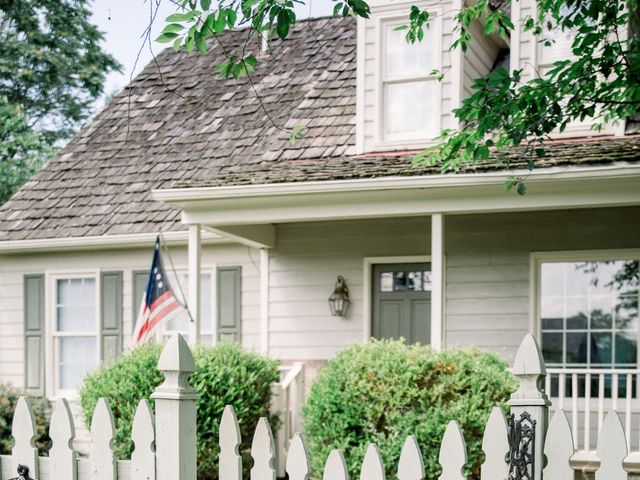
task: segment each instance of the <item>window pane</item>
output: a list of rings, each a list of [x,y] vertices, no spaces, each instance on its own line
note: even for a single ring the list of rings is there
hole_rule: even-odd
[[[599,364],[610,365],[612,358],[612,333],[591,333],[593,340],[591,343],[591,347],[593,350],[591,357],[592,363]]]
[[[426,291],[431,291],[432,289],[432,272],[430,271],[424,271],[423,274],[423,290]]]
[[[586,364],[588,353],[588,336],[587,332],[582,332],[578,333],[566,333],[566,364]]]
[[[550,296],[548,297],[543,297],[541,303],[542,329],[563,329],[564,309],[564,298],[557,296]]]
[[[611,296],[591,296],[591,328],[596,329],[601,329],[605,328],[608,329],[612,327],[612,309],[613,301]]]
[[[59,377],[59,388],[64,389],[75,389],[81,384],[86,374],[94,370],[97,366],[97,344],[96,337],[93,336],[89,337],[62,337],[58,339],[59,343],[59,363],[58,367]]]
[[[411,291],[422,291],[422,272],[409,272],[409,283],[408,283],[410,292]]]
[[[564,288],[565,282],[565,265],[561,263],[546,263],[541,265],[541,294],[543,298],[550,296],[559,296],[563,299],[565,294]]]
[[[383,292],[392,292],[393,290],[393,272],[384,272],[380,274],[380,291]]]
[[[615,307],[616,329],[632,329],[637,332],[638,324],[638,295],[624,295],[619,298]]]
[[[95,279],[91,278],[76,278],[72,279],[61,279],[57,281],[57,296],[56,319],[57,331],[64,332],[95,332],[97,328],[95,293]]]
[[[394,275],[394,290],[397,291],[407,291],[408,289],[407,280],[407,276],[405,272],[395,272]]]
[[[637,366],[638,306],[638,260],[623,261],[571,262],[542,264],[541,268],[540,291],[540,318],[542,330],[542,347],[545,357],[549,356],[551,363],[562,357],[567,364],[601,367],[623,366],[627,368]],[[559,336],[564,333],[564,343],[559,345]]]
[[[570,297],[566,299],[566,305],[567,329],[587,329],[587,322],[588,300],[586,296],[584,297]]]
[[[439,53],[435,51],[435,31],[430,29],[425,30],[425,36],[422,41],[417,41],[412,44],[407,42],[405,36],[407,32],[395,30],[397,24],[385,25],[384,55],[385,67],[386,76],[418,75],[424,75],[428,74],[437,67],[436,55]]]
[[[385,134],[393,134],[424,132],[429,135],[435,135],[437,103],[436,81],[432,80],[386,84],[384,88],[384,103],[386,108],[385,123]]]
[[[615,364],[635,365],[637,361],[637,332],[626,332],[616,333],[615,342]]]
[[[548,363],[563,363],[563,333],[542,333],[542,348],[544,360]]]

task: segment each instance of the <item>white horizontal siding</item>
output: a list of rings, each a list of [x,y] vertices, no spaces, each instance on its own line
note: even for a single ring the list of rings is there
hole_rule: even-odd
[[[511,360],[522,338],[530,329],[530,252],[542,251],[586,250],[635,248],[639,246],[640,208],[612,208],[505,214],[471,215],[446,217],[445,231],[446,271],[446,344],[452,346],[471,345],[496,352]]]
[[[147,249],[112,250],[102,251],[0,256],[0,382],[10,382],[18,386],[23,386],[24,365],[23,312],[23,275],[30,273],[89,271],[123,271],[123,340],[125,347],[129,345],[138,306],[133,306],[132,277],[134,271],[148,269],[151,261],[152,245]],[[242,266],[242,330],[241,334],[243,346],[255,350],[259,344],[260,331],[259,304],[259,271],[257,265],[259,254],[257,250],[238,245],[222,245],[210,246],[204,245],[202,252],[203,269],[215,275],[214,266]],[[187,271],[187,256],[186,247],[172,247],[169,250],[175,268],[180,271]],[[171,276],[172,263],[165,257],[165,268]],[[176,294],[180,297],[179,289]]]
[[[363,339],[364,331],[363,304],[363,270],[365,257],[425,255],[429,252],[429,218],[411,218],[358,221],[330,222],[277,225],[277,245],[270,255],[270,354],[285,360],[319,360],[331,358],[342,348]],[[332,292],[338,275],[343,275],[350,290],[351,308],[348,318],[331,317],[327,299]]]

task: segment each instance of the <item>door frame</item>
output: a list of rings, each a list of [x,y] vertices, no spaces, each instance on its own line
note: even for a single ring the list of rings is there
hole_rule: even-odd
[[[431,263],[431,255],[410,255],[408,256],[398,256],[368,257],[364,257],[363,278],[363,341],[366,342],[371,338],[373,318],[371,304],[372,299],[371,295],[372,281],[371,275],[374,264],[387,264],[410,263]]]

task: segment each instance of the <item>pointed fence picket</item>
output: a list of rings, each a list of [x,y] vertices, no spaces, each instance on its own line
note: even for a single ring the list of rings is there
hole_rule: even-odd
[[[49,435],[52,441],[52,446],[49,452],[49,474],[52,479],[62,479],[77,480],[77,471],[76,467],[77,455],[71,446],[75,435],[75,428],[72,415],[67,400],[63,399],[59,399],[56,403],[51,418]]]
[[[139,403],[134,416],[134,420],[132,426],[132,439],[134,443],[134,449],[131,455],[131,476],[135,479],[155,479],[155,453],[154,449],[155,433],[154,417],[149,402],[143,398]]]
[[[153,394],[156,404],[155,419],[148,401],[142,399],[136,411],[131,434],[135,446],[130,460],[117,460],[113,450],[115,432],[113,414],[106,400],[98,400],[91,425],[91,452],[89,458],[78,458],[72,447],[76,427],[66,400],[56,401],[49,428],[52,444],[48,458],[39,458],[34,443],[36,427],[32,410],[25,397],[18,401],[11,430],[15,441],[11,455],[0,455],[1,480],[15,478],[18,465],[28,466],[30,479],[42,480],[196,480],[195,443],[196,428],[195,407],[197,396],[188,383],[188,374],[194,370],[193,357],[184,339],[179,335],[172,338],[163,351],[159,367],[166,379]],[[527,336],[518,352],[513,372],[521,384],[510,400],[511,420],[526,417],[536,422],[535,449],[530,452],[535,460],[530,479],[557,480],[573,480],[575,473],[570,463],[575,454],[573,431],[563,409],[557,409],[546,431],[549,403],[542,388],[546,372],[539,348],[533,337]],[[515,470],[504,460],[514,453],[514,444],[522,441],[502,410],[496,406],[488,417],[482,443],[485,459],[481,467],[480,480],[504,480]],[[626,480],[625,459],[638,458],[640,452],[629,454],[624,430],[629,428],[626,417],[624,426],[615,410],[610,411],[603,420],[596,453],[599,461],[594,480]],[[222,414],[219,431],[219,480],[243,480],[239,422],[232,406],[227,406]],[[456,420],[447,425],[438,451],[442,472],[438,480],[465,480],[464,472],[467,456],[464,434]],[[249,480],[276,480],[276,451],[273,433],[266,419],[262,417],[255,428],[250,454],[254,458]],[[399,480],[425,480],[423,457],[416,436],[407,436],[402,447],[395,477]],[[302,436],[296,433],[291,440],[285,463],[289,480],[308,480],[311,474],[309,456]],[[367,449],[357,478],[361,480],[385,480],[385,467],[378,447],[372,443]],[[343,454],[340,450],[331,450],[322,473],[323,480],[349,480],[349,475]]]
[[[298,433],[296,433],[290,443],[286,461],[286,471],[289,477],[289,480],[308,480],[310,471],[307,451],[302,436]]]
[[[254,464],[251,470],[251,480],[276,480],[276,471],[274,467],[275,453],[275,443],[267,418],[261,417],[256,428],[252,444],[251,455],[254,461]]]
[[[369,444],[363,460],[360,476],[360,480],[385,480],[384,466],[383,465],[378,447],[374,444]]]
[[[498,407],[494,407],[489,417],[483,436],[482,449],[485,455],[485,460],[481,466],[481,480],[485,480],[506,479],[508,474],[508,466],[505,461],[505,457],[509,449],[507,434],[507,423],[503,411]]]

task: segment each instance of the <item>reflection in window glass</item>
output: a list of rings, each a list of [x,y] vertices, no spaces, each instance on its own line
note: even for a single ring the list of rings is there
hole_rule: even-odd
[[[390,83],[385,86],[384,97],[386,114],[385,119],[385,133],[393,135],[406,133],[425,132],[430,135],[435,135],[436,124],[437,120],[433,112],[436,107],[437,93],[437,84],[432,81],[425,80],[400,83]]]
[[[540,310],[542,334],[542,348],[544,357],[549,366],[620,368],[633,368],[637,366],[638,304],[638,260],[621,261],[544,263],[541,267],[540,290]]]
[[[392,292],[393,290],[393,272],[384,272],[380,274],[380,288],[381,292]]]
[[[408,283],[407,281],[408,277],[407,273],[402,271],[403,272],[394,272],[394,291],[408,291]]]
[[[437,64],[435,57],[435,49],[433,48],[435,31],[434,29],[425,29],[426,36],[422,41],[411,43],[406,42],[406,32],[397,30],[397,24],[393,24],[385,26],[385,55],[386,75],[391,76],[424,75],[436,68]]]
[[[430,271],[424,271],[423,274],[423,287],[424,291],[431,291],[432,289],[432,272]]]

